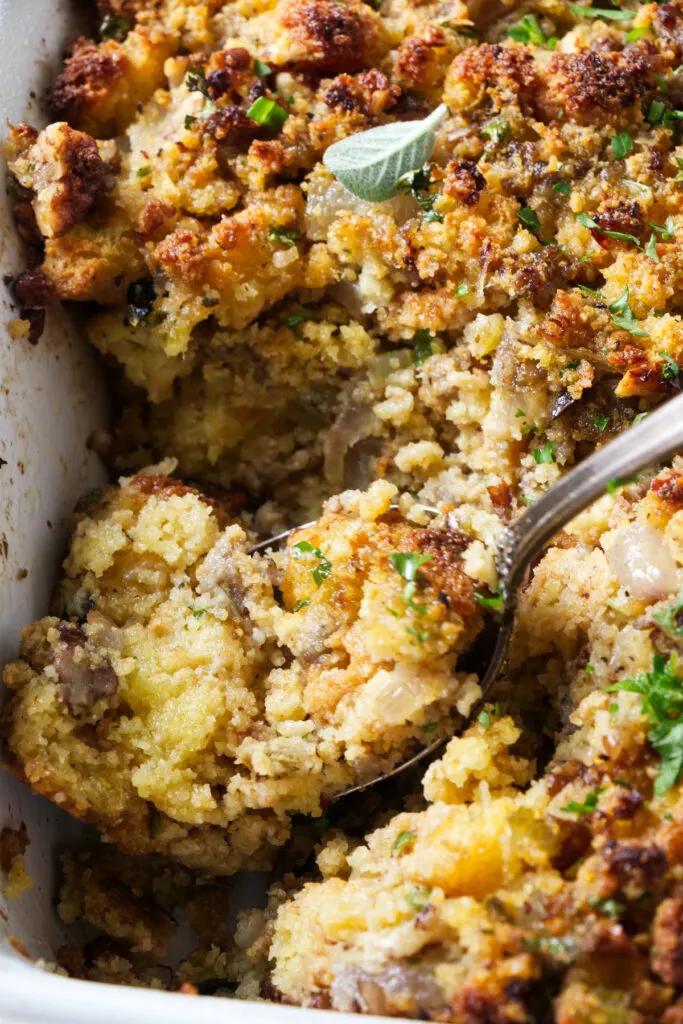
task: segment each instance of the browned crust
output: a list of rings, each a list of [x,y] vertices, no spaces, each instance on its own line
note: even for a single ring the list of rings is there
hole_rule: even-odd
[[[79,37],[72,45],[71,53],[49,96],[49,103],[52,114],[57,118],[78,124],[85,110],[101,102],[115,83],[123,78],[129,65],[128,59],[120,46],[112,41],[99,45],[84,37]]]
[[[377,52],[379,29],[372,10],[359,3],[339,3],[334,0],[289,0],[282,19],[285,27],[305,51],[292,62],[296,67],[324,74],[358,71],[370,64]]]
[[[665,983],[679,986],[683,984],[683,897],[676,896],[664,900],[657,909],[652,929],[652,940],[653,946],[650,958],[652,969]]]
[[[644,93],[648,85],[648,77],[660,68],[661,59],[650,44],[642,43],[637,46],[630,46],[620,52],[604,52],[586,51],[575,54],[554,54],[548,62],[543,78],[546,88],[542,99],[547,113],[554,118],[562,108],[575,120],[586,123],[606,123],[632,106]]]

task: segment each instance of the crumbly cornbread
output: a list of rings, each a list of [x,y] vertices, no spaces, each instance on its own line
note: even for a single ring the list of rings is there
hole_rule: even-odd
[[[105,39],[75,41],[51,97],[53,122],[41,131],[20,124],[7,142],[22,234],[34,247],[35,263],[14,283],[18,300],[30,310],[60,300],[85,302],[89,339],[124,376],[119,418],[105,447],[122,472],[168,456],[199,489],[138,475],[106,494],[76,529],[54,617],[27,629],[21,660],[10,667],[9,741],[18,772],[132,853],[165,855],[218,875],[265,863],[292,834],[291,814],[317,815],[337,789],[389,766],[477,699],[476,678],[452,669],[481,624],[472,594],[497,591],[493,551],[503,528],[575,463],[677,390],[683,351],[680,265],[683,2],[585,10],[556,0],[491,5],[474,0],[97,0]],[[200,946],[169,979],[151,965],[168,936],[165,895],[149,908],[150,887],[130,866],[66,861],[62,913],[96,926],[116,945],[59,960],[75,976],[167,987],[238,984],[238,994],[341,1009],[483,1024],[677,1023],[683,1015],[683,864],[677,734],[662,738],[680,709],[678,670],[663,660],[680,646],[683,474],[677,463],[652,481],[619,487],[566,529],[536,566],[522,601],[509,664],[485,713],[427,772],[424,797],[361,843],[335,830],[317,854],[323,883],[292,877],[276,882],[269,907],[241,918],[234,939],[201,924]],[[380,204],[349,193],[321,163],[330,144],[376,125],[424,117],[443,101],[448,108],[429,163],[415,186]],[[247,537],[311,518],[339,492],[316,525],[297,534],[280,556],[249,556]],[[670,704],[644,713],[642,693],[607,691],[646,671]],[[209,484],[243,490],[249,513],[208,501]],[[247,114],[258,99],[274,101],[282,112],[270,127]],[[416,581],[402,574],[396,554],[418,555]]]
[[[680,644],[679,593],[683,579],[683,465],[602,501],[571,524],[562,541],[541,559],[522,598],[513,654],[498,706],[493,705],[428,769],[424,781],[427,810],[400,814],[352,851],[321,852],[318,860],[326,881],[306,884],[268,923],[273,990],[287,1001],[341,1010],[455,1021],[677,1021],[682,947],[683,807],[680,782],[662,792],[652,787],[663,765],[647,739],[653,736],[641,693],[612,689],[643,672],[674,673],[668,683],[682,693],[674,659]],[[524,692],[542,681],[563,725],[552,761],[533,781],[535,764],[520,745],[521,728],[505,710],[516,708],[513,690]],[[668,669],[657,668],[656,657],[672,655]]]
[[[106,837],[131,853],[167,853],[189,866],[217,874],[269,865],[274,850],[289,838],[292,814],[320,815],[326,803],[345,788],[376,778],[451,723],[452,713],[467,714],[480,692],[474,675],[456,671],[456,657],[474,638],[483,620],[463,561],[471,539],[444,525],[422,527],[407,523],[389,504],[396,490],[386,482],[334,498],[316,524],[293,533],[284,552],[250,556],[246,533],[216,502],[168,477],[150,471],[104,491],[76,527],[57,604],[60,617],[47,617],[24,630],[21,659],[5,668],[5,683],[15,692],[6,713],[6,731],[17,772],[36,789],[78,817],[97,824]]]
[[[680,214],[678,102],[681,10],[677,3],[641,6],[629,22],[589,18],[557,0],[495,9],[479,4],[292,0],[194,2],[101,3],[106,40],[77,42],[52,93],[53,124],[42,132],[20,125],[9,139],[10,165],[24,192],[19,214],[44,244],[41,260],[16,282],[17,296],[28,307],[59,299],[95,301],[105,308],[90,316],[89,337],[141,390],[115,430],[114,450],[126,470],[168,455],[178,458],[180,474],[224,485],[241,484],[291,522],[317,514],[323,497],[381,476],[414,493],[460,506],[474,489],[480,511],[509,516],[538,494],[567,465],[673,390],[669,363],[683,353],[683,333],[676,311],[680,271],[676,230]],[[426,185],[382,203],[367,203],[348,192],[320,162],[330,143],[378,124],[424,116],[442,100],[450,112],[438,131]],[[257,98],[276,101],[286,119],[271,129],[246,115]],[[519,29],[520,17],[534,11],[536,30]],[[532,454],[551,444],[552,457],[539,464]],[[625,151],[612,142],[626,131]]]

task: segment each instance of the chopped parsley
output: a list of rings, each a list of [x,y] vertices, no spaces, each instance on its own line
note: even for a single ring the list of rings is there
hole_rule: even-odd
[[[187,72],[185,80],[185,84],[188,91],[199,91],[206,99],[211,100],[208,85],[206,78],[206,72],[204,67],[200,65]]]
[[[184,119],[184,126],[185,130],[191,130],[198,118],[195,115],[187,114]]]
[[[258,77],[262,78],[266,77],[271,74],[272,74],[272,70],[269,65],[265,63],[258,59],[255,58],[253,68],[254,72]]]
[[[401,850],[408,846],[412,846],[417,838],[417,834],[411,831],[401,831],[393,842],[391,848],[391,853],[393,857],[399,854]]]
[[[599,796],[603,789],[598,789],[587,795],[583,803],[575,801],[571,801],[561,808],[562,812],[575,814],[581,816],[589,815],[596,810]]]
[[[582,212],[577,217],[578,222],[584,227],[592,231],[596,231],[607,237],[629,242],[637,247],[641,252],[643,248],[638,238],[631,234],[603,229],[594,218],[590,217],[588,213]]]
[[[609,416],[599,414],[594,417],[594,421],[595,425],[600,432],[604,432],[607,427],[609,423]]]
[[[278,244],[283,244],[288,247],[293,247],[296,243],[300,236],[298,231],[284,227],[272,225],[268,231],[268,239],[271,243]]]
[[[390,560],[393,566],[406,581],[413,582],[417,580],[418,572],[419,568],[433,557],[433,554],[422,555],[418,552],[411,552],[407,553],[391,553]]]
[[[455,289],[455,294],[457,297],[461,297],[469,293],[469,285],[466,283],[462,283]]]
[[[130,20],[124,16],[108,12],[104,16],[99,29],[101,39],[113,39],[121,43],[126,37],[132,26]]]
[[[411,552],[407,553],[391,553],[390,560],[392,565],[406,582],[403,588],[402,596],[404,601],[413,611],[422,617],[426,612],[426,606],[416,604],[414,598],[417,588],[420,567],[432,558],[432,554],[422,555],[418,552]],[[409,628],[408,632],[415,636],[420,644],[428,638],[428,634],[420,634],[413,628]]]
[[[648,33],[652,27],[648,25],[649,26],[643,26],[631,29],[626,35],[625,40],[626,43],[630,43],[638,40]]]
[[[498,145],[504,141],[510,133],[510,127],[508,122],[501,116],[490,121],[480,129],[480,134],[489,138],[494,145]]]
[[[671,635],[679,637],[683,637],[683,599],[683,588],[682,588],[677,599],[672,604],[660,611],[653,614],[653,618],[663,630]]]
[[[415,334],[413,338],[414,350],[414,364],[419,367],[433,354],[432,342],[436,341],[436,336],[431,333],[428,329],[420,329]]]
[[[512,26],[508,32],[508,36],[516,41],[527,45],[531,43],[535,45],[544,46],[549,49],[554,49],[557,43],[557,37],[554,36],[546,37],[535,15],[530,14],[524,16],[519,24]]]
[[[600,899],[591,898],[589,901],[591,906],[600,914],[605,916],[617,918],[623,915],[627,909],[626,903],[622,900],[616,897],[609,897]]]
[[[611,144],[614,155],[616,159],[624,159],[629,153],[633,151],[633,141],[631,136],[628,131],[623,131],[614,137]]]
[[[275,101],[262,96],[257,98],[247,111],[247,116],[252,120],[274,131],[279,131],[282,127],[289,116],[289,112],[284,109],[280,106]]]
[[[297,340],[303,340],[298,330],[298,326],[302,323],[307,321],[311,318],[307,312],[300,311],[291,314],[283,320],[283,324],[290,329]]]
[[[189,606],[189,609],[194,618],[199,618],[203,616],[208,613],[205,609],[197,608],[193,606]]]
[[[138,178],[143,178],[147,176],[151,173],[151,169],[150,165],[144,165],[139,167],[136,173]]]
[[[676,226],[673,218],[669,216],[664,225],[658,225],[653,222],[648,222],[648,224],[653,230],[655,232],[661,236],[662,241],[666,242],[670,240],[674,237],[676,230]]]
[[[305,599],[303,600],[297,600],[293,608],[293,612],[297,612],[311,603],[309,599]]]
[[[633,482],[636,478],[632,475],[627,477],[616,477],[609,481],[606,486],[606,493],[611,495],[615,493],[620,487],[625,486]]]
[[[645,254],[656,263],[660,262],[656,246],[656,235],[652,233],[645,248]]]
[[[547,441],[543,447],[533,449],[533,456],[536,464],[552,464],[554,461],[554,447],[552,441]]]
[[[398,183],[400,189],[411,194],[422,211],[424,221],[428,223],[443,223],[443,216],[434,210],[434,205],[441,192],[441,183],[437,185],[436,189],[432,190],[431,171],[429,165],[425,165],[421,168],[407,172],[400,177]]]
[[[647,412],[641,412],[636,415],[632,421],[631,426],[634,427],[640,423],[646,418],[648,417],[649,413]]]
[[[303,540],[294,544],[292,549],[294,558],[298,560],[306,555],[311,554],[315,556],[319,561],[318,565],[312,570],[313,579],[318,587],[331,575],[332,569],[332,564],[322,552],[307,541]]]
[[[540,222],[536,213],[529,207],[523,207],[521,210],[517,211],[517,215],[522,222],[531,230],[536,230],[540,229]]]
[[[475,592],[475,601],[482,607],[496,611],[501,610],[504,606],[504,598],[502,594],[498,594],[488,597]]]
[[[574,3],[567,4],[569,10],[575,17],[602,18],[609,20],[630,20],[635,16],[635,12],[628,10],[621,10],[617,8],[600,8],[589,6],[584,6]]]
[[[428,904],[431,893],[431,889],[423,886],[416,886],[405,897],[406,901],[411,908],[418,912],[424,909]]]
[[[561,180],[552,185],[554,191],[566,196],[570,195],[571,191],[571,188],[568,182]]]
[[[649,337],[648,333],[637,326],[637,321],[629,304],[629,289],[627,285],[619,297],[612,303],[608,307],[613,324],[617,327],[627,331],[635,336],[642,337]]]
[[[659,100],[653,100],[650,105],[646,114],[646,119],[653,127],[661,123],[665,113],[666,107],[664,102]]]
[[[405,628],[407,633],[415,638],[420,646],[429,638],[430,633],[426,630],[419,631],[415,626],[409,626]]]
[[[663,351],[657,353],[664,363],[662,374],[663,379],[668,380],[672,380],[679,376],[680,370],[678,363],[667,353]]]
[[[653,666],[651,672],[642,672],[631,678],[610,687],[610,691],[636,692],[643,696],[642,711],[647,715],[651,725],[648,735],[648,740],[661,759],[660,767],[654,786],[655,795],[661,797],[680,780],[683,764],[683,682],[676,672],[676,656],[672,654],[667,661],[663,655],[658,654],[653,657]]]
[[[489,712],[485,710],[481,710],[477,717],[477,721],[485,730],[489,730],[491,726],[491,716]]]

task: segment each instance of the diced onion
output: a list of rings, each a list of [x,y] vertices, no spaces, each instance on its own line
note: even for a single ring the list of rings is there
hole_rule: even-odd
[[[676,563],[661,534],[646,523],[633,523],[621,530],[607,553],[608,562],[619,581],[635,599],[652,602],[661,599],[674,591],[677,587]]]

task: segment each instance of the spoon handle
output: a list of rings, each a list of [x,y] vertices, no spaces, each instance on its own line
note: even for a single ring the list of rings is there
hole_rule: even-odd
[[[507,605],[513,605],[518,588],[523,582],[529,562],[570,520],[603,494],[611,481],[627,482],[630,477],[644,469],[665,460],[683,447],[683,394],[679,394],[641,422],[604,446],[567,474],[540,499],[531,506],[504,535],[499,549],[499,575],[501,590]]]

